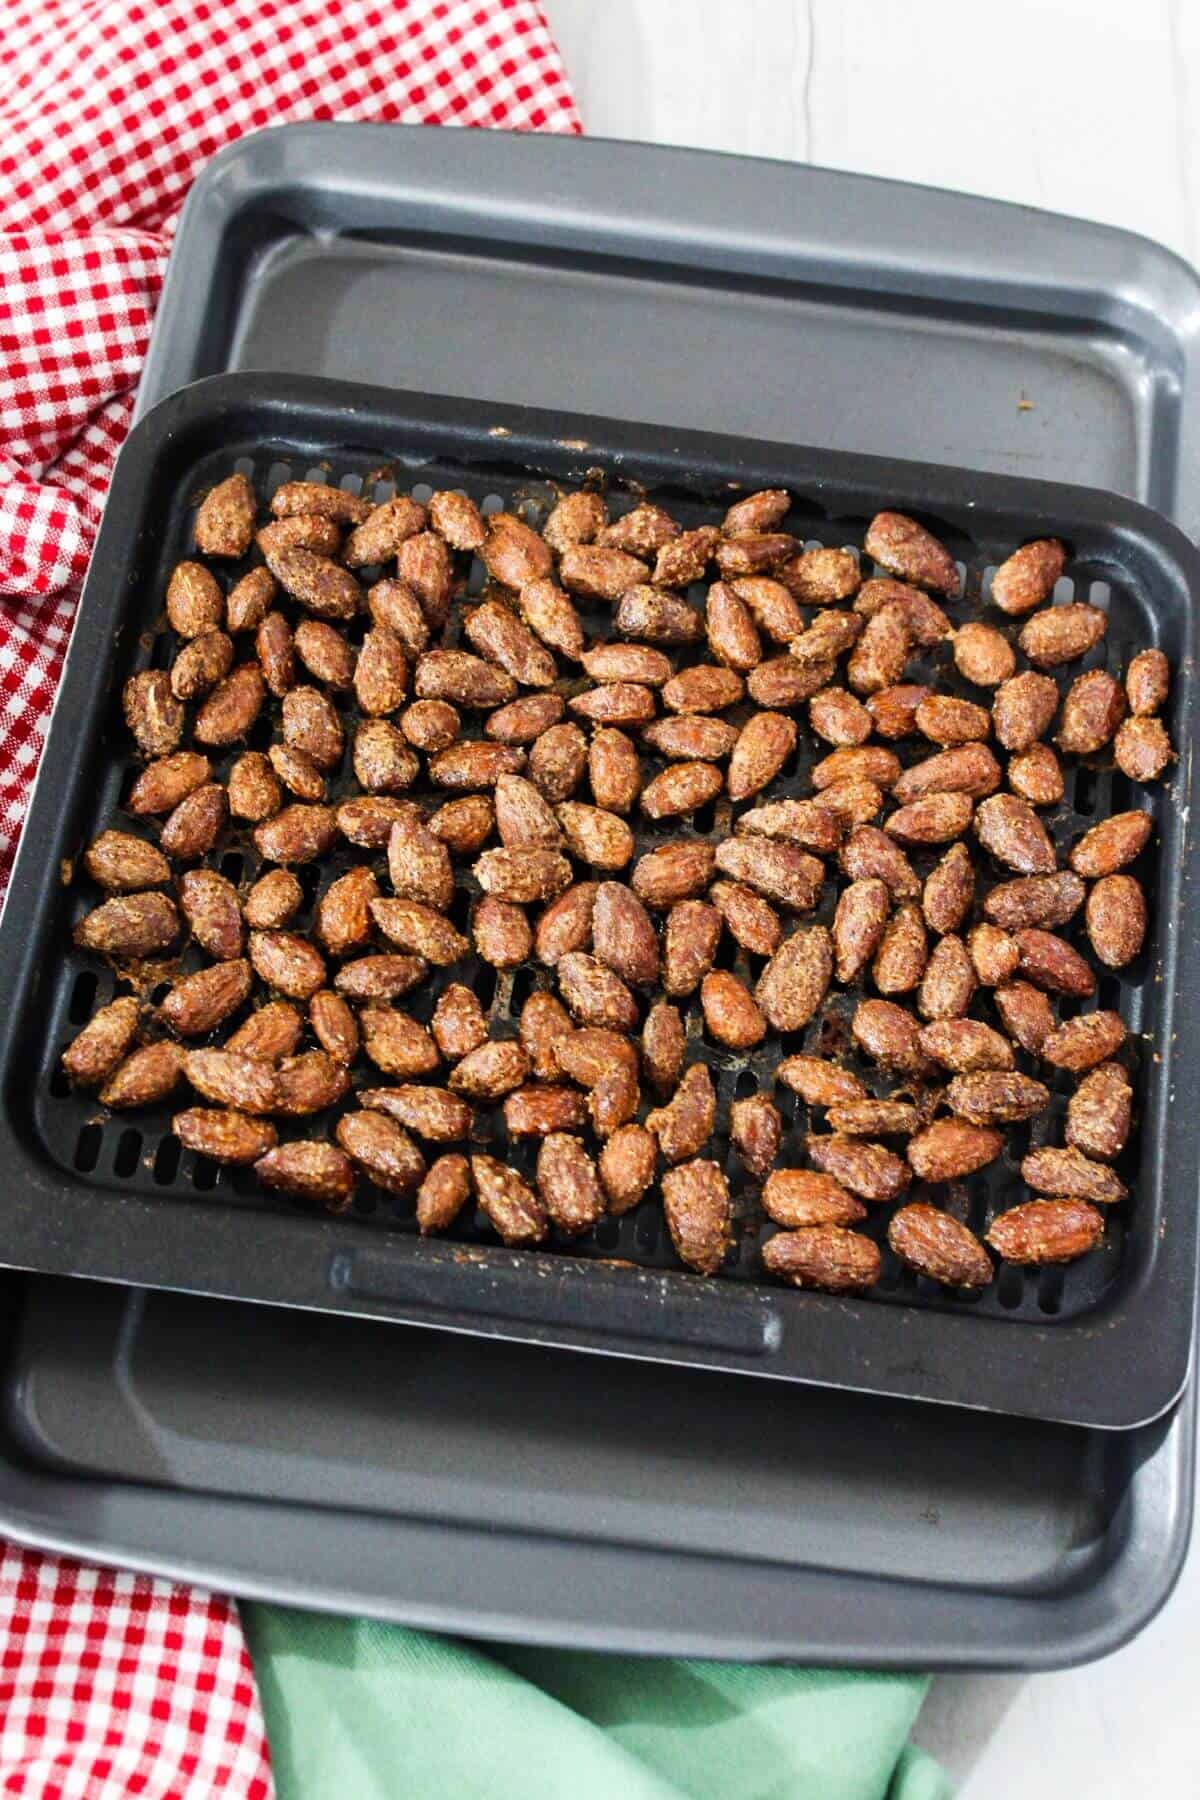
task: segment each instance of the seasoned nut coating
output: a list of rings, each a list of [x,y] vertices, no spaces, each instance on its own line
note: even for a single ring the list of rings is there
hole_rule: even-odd
[[[1022,616],[1043,605],[1049,598],[1065,567],[1066,553],[1063,545],[1056,538],[1034,540],[1022,546],[997,568],[993,576],[991,595],[994,604],[1011,617]]]
[[[542,536],[555,552],[562,553],[573,545],[592,543],[607,523],[607,515],[604,499],[596,492],[580,491],[562,496],[548,517],[542,531]]]
[[[254,845],[265,861],[288,865],[308,863],[325,854],[331,848],[337,833],[339,816],[328,806],[296,804],[288,807],[257,826],[253,834]]]
[[[170,673],[172,693],[181,700],[195,699],[209,691],[228,674],[233,664],[234,648],[232,641],[223,631],[213,630],[202,634],[185,645],[173,662]]]
[[[1027,802],[1014,795],[1001,793],[984,800],[975,809],[974,830],[981,844],[998,862],[1025,875],[1049,874],[1056,869],[1056,857],[1053,845],[1044,826]]]
[[[809,912],[818,902],[825,877],[825,869],[820,861],[790,843],[768,839],[746,837],[725,839],[716,847],[715,864],[722,874],[744,883],[770,901],[792,912]]]
[[[1107,627],[1107,616],[1102,611],[1085,603],[1075,602],[1064,605],[1048,607],[1031,615],[1021,630],[1018,641],[1020,649],[1036,669],[1049,669],[1079,658],[1104,637]]]
[[[464,634],[477,652],[488,661],[497,665],[524,686],[542,688],[551,686],[556,679],[557,671],[553,656],[509,608],[494,600],[488,600],[467,614],[464,624]]]
[[[831,1175],[800,1168],[775,1169],[766,1181],[761,1194],[761,1203],[768,1217],[776,1224],[791,1229],[825,1225],[847,1226],[867,1217],[867,1207]]]
[[[575,1135],[557,1130],[544,1137],[537,1160],[537,1186],[542,1202],[553,1225],[563,1235],[573,1237],[591,1229],[604,1211],[604,1197],[595,1164]]]
[[[467,1201],[471,1188],[469,1163],[463,1155],[449,1154],[438,1158],[430,1167],[417,1192],[416,1213],[419,1231],[424,1236],[449,1229]]]
[[[1020,953],[1020,973],[1026,980],[1049,991],[1086,999],[1094,992],[1096,984],[1095,976],[1083,957],[1061,938],[1051,933],[1035,929],[1016,932]]]
[[[1128,710],[1124,692],[1115,677],[1103,670],[1093,670],[1081,675],[1073,682],[1064,699],[1056,741],[1064,753],[1082,756],[1098,753],[1112,738]]]
[[[1054,1011],[1044,993],[1026,981],[1016,980],[996,989],[994,998],[998,1014],[1005,1029],[1019,1046],[1031,1054],[1038,1055],[1055,1029]]]
[[[372,921],[369,903],[381,895],[378,882],[372,870],[364,866],[356,866],[334,880],[321,896],[317,904],[314,923],[316,936],[331,956],[340,957],[365,946],[370,940]]]
[[[424,1158],[405,1130],[395,1120],[375,1111],[364,1110],[345,1114],[338,1122],[336,1129],[338,1143],[351,1159],[376,1185],[389,1192],[404,1194],[417,1190],[425,1173]]]
[[[284,1001],[270,1001],[251,1014],[226,1042],[225,1049],[230,1052],[270,1064],[295,1053],[302,1033],[302,1019],[295,1007]]]
[[[1067,1020],[1049,1031],[1037,1048],[1042,1058],[1053,1066],[1076,1072],[1084,1072],[1109,1059],[1121,1048],[1127,1034],[1119,1015],[1109,1010],[1098,1010]]]
[[[769,1025],[777,1032],[800,1031],[815,1014],[825,998],[833,972],[833,949],[829,931],[823,925],[798,929],[784,942],[763,971],[756,986],[755,997]]]
[[[510,1138],[532,1137],[545,1138],[554,1133],[577,1132],[584,1130],[587,1119],[587,1110],[584,1098],[576,1089],[558,1085],[529,1084],[514,1090],[504,1099],[503,1112],[506,1130]]]
[[[1136,717],[1150,716],[1159,711],[1166,702],[1169,691],[1170,673],[1167,658],[1161,650],[1148,649],[1139,652],[1131,659],[1126,672],[1125,684],[1130,712]]]
[[[1078,1149],[1041,1146],[1028,1154],[1021,1162],[1022,1179],[1034,1190],[1055,1197],[1087,1200],[1096,1204],[1117,1204],[1128,1195],[1125,1185],[1110,1168],[1083,1155]]]
[[[1128,778],[1143,784],[1159,780],[1177,757],[1165,728],[1157,717],[1135,717],[1126,720],[1117,732],[1114,742],[1114,754],[1117,765]]]
[[[946,1101],[954,1113],[974,1124],[987,1126],[1029,1119],[1044,1111],[1051,1099],[1046,1085],[1018,1072],[993,1070],[956,1075],[946,1090]]]
[[[948,1286],[963,1289],[975,1289],[989,1285],[994,1273],[990,1259],[974,1234],[964,1225],[946,1213],[926,1203],[910,1203],[897,1211],[888,1225],[888,1243],[901,1261],[918,1273]]]
[[[959,1180],[994,1161],[1000,1155],[1004,1142],[1003,1134],[994,1128],[974,1125],[963,1119],[953,1118],[937,1120],[911,1139],[907,1147],[907,1156],[912,1169],[920,1179],[933,1183]]]
[[[100,1104],[113,1109],[134,1109],[158,1104],[172,1093],[183,1076],[185,1055],[181,1046],[162,1040],[133,1051],[111,1071],[99,1092]]]
[[[522,696],[491,714],[485,722],[485,734],[490,738],[505,745],[522,745],[532,743],[547,730],[559,722],[565,709],[565,704],[561,697],[553,694],[537,693]]]
[[[611,1216],[619,1216],[638,1204],[653,1182],[657,1156],[657,1141],[642,1125],[628,1124],[620,1127],[609,1136],[602,1149],[598,1161],[598,1171]]]
[[[882,1146],[865,1140],[840,1134],[826,1136],[810,1134],[806,1140],[807,1152],[815,1167],[864,1200],[875,1203],[894,1201],[907,1189],[911,1179],[909,1169],[903,1160]]]
[[[348,535],[342,550],[342,560],[350,568],[381,564],[396,554],[404,540],[423,530],[427,521],[426,509],[405,495],[397,495],[375,507]]]
[[[726,1179],[718,1163],[695,1159],[667,1172],[662,1179],[663,1211],[677,1256],[691,1270],[705,1276],[714,1275],[721,1266],[732,1240],[732,1212]]]
[[[354,1014],[342,995],[327,988],[314,993],[309,1003],[309,1016],[313,1034],[323,1051],[333,1059],[347,1066],[353,1063],[359,1052],[360,1038]]]
[[[659,972],[659,942],[653,923],[645,907],[633,891],[621,882],[602,882],[597,888],[592,916],[592,936],[595,955],[624,980],[634,985],[648,985],[657,979]]]
[[[145,670],[131,677],[124,688],[123,707],[126,723],[139,748],[149,757],[164,757],[176,750],[182,735],[185,715],[183,706],[173,693],[168,674],[161,670]]]
[[[1151,838],[1154,823],[1148,812],[1136,810],[1112,815],[1089,830],[1073,847],[1069,856],[1070,867],[1079,875],[1091,880],[1114,874],[1134,861]]]
[[[1144,893],[1137,879],[1127,874],[1113,874],[1095,883],[1088,895],[1085,911],[1086,929],[1093,951],[1101,963],[1112,969],[1124,968],[1138,955],[1144,941],[1147,927],[1147,909]]]
[[[479,1205],[504,1243],[511,1246],[524,1246],[539,1243],[545,1238],[548,1228],[547,1215],[540,1199],[515,1172],[488,1155],[473,1155],[470,1160],[471,1172]]]
[[[130,996],[123,996],[102,1007],[64,1050],[61,1057],[62,1068],[72,1082],[81,1087],[96,1087],[105,1082],[130,1051],[137,1031],[139,1012],[138,1000]]]
[[[405,583],[392,579],[383,579],[368,589],[367,604],[369,614],[375,625],[388,628],[399,640],[408,658],[415,662],[427,647],[429,638],[429,626],[417,595]]]
[[[854,551],[834,548],[816,548],[798,554],[785,561],[777,570],[777,578],[797,600],[805,604],[821,606],[835,604],[853,597],[860,587],[861,577],[858,558]]]
[[[233,818],[261,824],[279,812],[283,801],[282,787],[267,756],[257,751],[247,751],[237,758],[230,771],[228,782],[228,803]]]
[[[664,1001],[656,1001],[648,1011],[641,1039],[642,1068],[647,1081],[658,1096],[665,1096],[674,1091],[681,1075],[686,1045],[686,1037],[681,1016],[677,1008]]]
[[[396,562],[398,578],[415,594],[429,627],[436,629],[442,625],[449,610],[453,584],[453,571],[449,552],[442,538],[431,532],[422,532],[405,539],[399,547]]]
[[[1013,1054],[1011,1046],[1001,1034],[980,1021],[963,1018],[937,1019],[921,1029],[919,1036],[920,1046],[924,1054],[943,1067],[960,1074],[983,1070],[1010,1070],[1013,1066]]]
[[[630,812],[638,796],[642,781],[641,766],[636,746],[625,733],[615,728],[603,727],[594,732],[588,754],[588,772],[593,798],[597,806],[606,811],[622,814]]]
[[[668,1104],[649,1113],[645,1121],[647,1129],[657,1137],[661,1154],[668,1163],[675,1164],[695,1155],[708,1143],[715,1122],[716,1098],[709,1069],[702,1063],[693,1063],[688,1067]]]
[[[743,947],[755,955],[770,958],[779,946],[782,934],[781,922],[770,905],[745,884],[729,881],[716,881],[710,889],[708,899],[721,915],[732,937]]]
[[[355,732],[352,755],[354,775],[361,787],[372,793],[394,793],[402,791],[411,785],[419,772],[419,761],[396,727],[385,719],[369,719],[362,722]]]
[[[180,1036],[195,1037],[207,1035],[241,1006],[249,996],[253,984],[250,964],[242,958],[212,965],[177,980],[159,1008],[159,1017],[166,1026]]]
[[[291,999],[308,1000],[326,981],[326,970],[323,958],[304,938],[287,931],[252,931],[249,940],[249,955],[255,971],[266,985]]]
[[[1069,922],[1084,902],[1086,889],[1083,881],[1071,871],[1065,870],[1050,874],[1029,876],[999,883],[985,897],[982,908],[987,919],[1009,932],[1031,927],[1050,929]]]
[[[911,518],[901,513],[885,511],[876,515],[868,528],[864,541],[865,553],[896,578],[953,598],[959,591],[959,575],[952,558],[937,538]]]
[[[992,706],[992,721],[997,741],[1011,753],[1027,752],[1048,730],[1059,705],[1059,689],[1051,677],[1032,671],[1025,671],[1003,681],[996,690]]]
[[[779,1231],[764,1246],[762,1254],[763,1265],[767,1273],[798,1288],[813,1288],[836,1294],[866,1292],[877,1282],[881,1273],[881,1257],[876,1243],[861,1234],[832,1225],[822,1224],[799,1229]]]
[[[108,893],[129,893],[167,884],[171,879],[171,867],[167,859],[155,846],[131,833],[107,829],[99,835],[88,848],[83,857],[83,868],[89,878]]]
[[[277,1144],[276,1129],[267,1121],[224,1109],[193,1108],[174,1115],[171,1124],[172,1132],[185,1148],[219,1163],[238,1166],[256,1162]]]
[[[176,859],[182,861],[198,859],[212,849],[224,826],[228,815],[228,799],[225,789],[217,783],[209,783],[197,789],[178,805],[163,825],[160,840],[163,850]]]
[[[994,1219],[987,1233],[987,1243],[1003,1259],[1015,1264],[1034,1265],[1069,1262],[1085,1254],[1097,1244],[1103,1234],[1104,1218],[1094,1207],[1077,1200],[1056,1199],[1045,1201],[1032,1201],[1008,1210]]]
[[[118,959],[134,960],[150,957],[170,949],[179,937],[180,921],[176,907],[169,898],[157,891],[110,898],[85,916],[75,927],[74,941],[82,949],[93,951]]]
[[[764,710],[753,714],[742,730],[732,751],[727,778],[728,792],[732,801],[744,800],[759,792],[772,781],[794,754],[798,735],[795,722],[778,712]]]
[[[219,628],[224,617],[224,598],[215,577],[200,563],[185,561],[176,566],[169,580],[166,598],[167,621],[180,638],[190,639]]]
[[[212,769],[207,758],[193,751],[181,751],[159,757],[148,764],[137,777],[125,803],[125,810],[136,816],[151,816],[169,813],[183,799],[209,780]]]
[[[194,533],[197,549],[204,555],[227,558],[241,557],[248,551],[252,539],[256,513],[256,500],[253,489],[244,473],[235,473],[222,481],[206,495],[197,512]]]
[[[1068,1105],[1065,1133],[1067,1144],[1093,1160],[1112,1161],[1122,1152],[1129,1135],[1132,1119],[1133,1095],[1127,1073],[1117,1062],[1103,1062],[1084,1075]]]
[[[266,686],[258,662],[238,665],[209,695],[194,721],[193,733],[196,743],[222,748],[233,744],[245,737],[257,719],[265,698]]]
[[[963,843],[955,843],[927,876],[922,891],[922,908],[926,922],[932,932],[943,934],[957,930],[969,913],[974,898],[974,872],[969,853]]]
[[[749,1049],[761,1042],[766,1033],[766,1021],[758,1006],[742,982],[727,970],[713,970],[704,976],[701,985],[701,1002],[707,1034],[717,1043],[734,1050]]]
[[[993,627],[977,622],[969,622],[954,633],[953,654],[956,667],[966,680],[979,687],[998,687],[1015,675],[1016,659],[1012,647],[999,631]]]
[[[343,1152],[330,1144],[316,1141],[293,1141],[277,1146],[254,1164],[256,1176],[264,1187],[289,1193],[297,1197],[322,1203],[331,1211],[341,1212],[349,1205],[355,1186],[354,1166]]]
[[[1028,751],[1010,758],[1007,774],[1010,786],[1015,793],[1035,807],[1051,807],[1061,801],[1065,793],[1065,782],[1059,762],[1053,750],[1047,745],[1038,743]]]

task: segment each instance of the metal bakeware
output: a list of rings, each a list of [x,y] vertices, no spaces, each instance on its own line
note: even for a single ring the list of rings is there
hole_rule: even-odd
[[[733,1095],[767,1084],[782,1055],[845,1038],[852,993],[802,1035],[769,1038],[752,1059],[731,1056],[704,1039],[698,1005],[688,1012],[692,1048],[713,1066],[720,1102],[716,1142],[746,1222],[718,1282],[659,1272],[674,1264],[655,1199],[598,1229],[571,1257],[493,1248],[481,1214],[467,1228],[473,1251],[416,1241],[411,1204],[365,1190],[350,1221],[316,1220],[259,1192],[254,1176],[181,1156],[169,1129],[170,1108],[106,1119],[56,1073],[61,1047],[98,1000],[95,960],[68,951],[70,926],[95,900],[85,887],[64,888],[60,871],[113,815],[133,771],[118,695],[130,671],[173,655],[170,632],[155,628],[168,571],[188,550],[192,505],[229,468],[252,464],[260,489],[319,465],[334,479],[390,492],[379,470],[423,496],[435,486],[464,485],[486,506],[552,504],[537,482],[577,482],[587,470],[667,503],[689,524],[724,504],[731,488],[788,487],[796,535],[828,542],[859,541],[873,512],[889,504],[934,521],[968,572],[963,616],[979,610],[988,567],[1024,536],[1057,534],[1071,545],[1070,592],[1084,584],[1112,621],[1101,654],[1121,668],[1135,644],[1159,642],[1177,671],[1172,728],[1188,741],[1196,564],[1193,549],[1163,520],[1113,496],[869,458],[381,392],[319,381],[216,378],[170,398],[136,429],[122,455],[93,563],[0,944],[14,999],[0,1042],[4,1144],[20,1195],[3,1222],[5,1259],[62,1272],[64,1256],[94,1275],[406,1320],[1105,1426],[1145,1423],[1177,1398],[1189,1357],[1195,1274],[1195,1209],[1177,1198],[1194,1172],[1195,1134],[1169,1100],[1177,1057],[1188,1055],[1187,1019],[1174,1001],[1193,981],[1195,953],[1169,935],[1097,991],[1152,1048],[1141,1073],[1142,1130],[1129,1172],[1135,1196],[1126,1225],[1110,1222],[1103,1251],[1062,1272],[1004,1271],[983,1297],[955,1298],[888,1265],[870,1300],[801,1295],[760,1285],[761,1223],[723,1133]],[[1145,874],[1155,913],[1177,911],[1189,867],[1186,827],[1190,774],[1187,761],[1171,786],[1178,806],[1158,806],[1158,849]],[[1077,772],[1053,829],[1069,842],[1094,814],[1128,803],[1127,784],[1102,768]],[[511,1034],[534,975],[459,964],[446,974],[473,978],[497,1035]],[[1008,1158],[969,1185],[969,1215],[978,1227],[1021,1196],[1017,1166],[1028,1136],[1018,1131]],[[529,1168],[529,1144],[504,1145],[495,1112],[480,1124],[505,1159]],[[789,1103],[785,1163],[816,1122]],[[255,862],[246,843],[233,842],[220,865],[236,878]],[[807,741],[778,791],[804,787],[813,747]],[[732,823],[721,803],[693,827],[723,837]],[[306,871],[310,892],[344,866],[338,857]],[[424,1017],[440,983],[423,981],[410,1003]],[[640,849],[680,834],[675,821],[643,834]],[[465,925],[471,894],[464,880],[451,915]],[[637,1264],[637,1271],[594,1266],[595,1255]],[[119,596],[121,629],[109,625],[111,597]]]
[[[1196,1388],[1159,1424],[1116,1435],[715,1377],[696,1370],[630,1367],[424,1329],[410,1376],[404,1328],[36,1276],[0,1283],[4,1413],[0,1420],[0,1525],[11,1538],[265,1598],[488,1636],[619,1650],[905,1667],[1046,1668],[1105,1655],[1146,1623],[1172,1588],[1186,1550],[1192,1510]],[[1196,528],[1198,283],[1177,258],[1127,233],[976,199],[808,168],[645,146],[323,124],[256,133],[213,160],[194,188],[177,234],[137,407],[222,368],[296,371],[553,403],[563,393],[607,415],[762,430],[764,404],[783,437],[800,417],[811,440],[1110,486]],[[772,1414],[729,1457],[759,1452],[742,1479],[696,1437],[717,1379],[731,1424],[754,1397],[789,1400],[785,1431]],[[792,1546],[764,1562],[741,1555],[741,1523],[759,1509],[763,1446],[770,1448]],[[594,1537],[538,1530],[549,1452],[572,1519],[581,1489],[593,1495]],[[727,1522],[707,1555],[673,1548],[682,1493]],[[520,1414],[483,1405],[496,1352],[522,1356]],[[609,1518],[614,1490],[647,1506],[636,1553]],[[485,1507],[499,1473],[510,1483],[512,1528],[496,1529]],[[747,309],[770,381],[745,383]],[[661,1393],[648,1455],[642,1382]],[[476,1472],[493,1483],[475,1510],[461,1506]],[[837,1499],[823,1539],[821,1476]],[[623,1378],[578,1389],[568,1371]],[[444,330],[455,330],[453,365],[436,354]],[[915,370],[934,371],[913,405]],[[684,379],[702,353],[705,384]]]

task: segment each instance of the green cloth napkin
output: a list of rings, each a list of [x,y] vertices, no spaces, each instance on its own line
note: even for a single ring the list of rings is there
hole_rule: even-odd
[[[928,1687],[925,1678],[482,1646],[362,1620],[245,1603],[242,1611],[264,1708],[280,1800],[566,1800],[945,1800],[951,1791],[937,1764],[905,1742]]]

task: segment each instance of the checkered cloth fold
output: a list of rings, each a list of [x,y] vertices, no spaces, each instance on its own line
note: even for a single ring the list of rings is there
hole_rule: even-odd
[[[217,150],[253,129],[299,120],[362,120],[578,132],[580,124],[557,50],[536,0],[79,0],[0,0],[0,894],[5,886],[113,463],[127,429],[177,213],[196,173]],[[253,1673],[233,1603],[201,1592],[0,1545],[0,1793],[52,1800],[209,1800],[270,1800],[273,1781]]]

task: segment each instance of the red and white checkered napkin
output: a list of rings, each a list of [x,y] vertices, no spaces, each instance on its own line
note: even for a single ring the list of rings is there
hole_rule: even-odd
[[[558,51],[534,0],[0,0],[0,895],[7,878],[113,460],[129,422],[174,222],[192,179],[214,152],[251,130],[292,121],[335,119],[579,131],[578,116]]]
[[[273,1787],[262,1716],[250,1660],[233,1603],[195,1590],[0,1545],[0,1793],[49,1800],[111,1800],[139,1794],[149,1800],[272,1800]]]
[[[114,457],[127,430],[174,222],[191,181],[211,154],[248,131],[289,121],[335,119],[578,131],[580,122],[557,50],[536,0],[48,0],[0,0],[0,894],[9,871]],[[125,1796],[270,1800],[272,1777],[253,1674],[233,1604],[202,1593],[0,1546],[0,1793],[70,1800],[124,1800]]]

